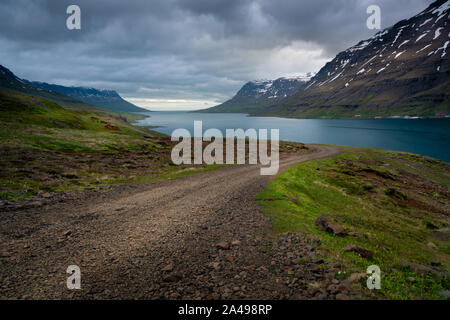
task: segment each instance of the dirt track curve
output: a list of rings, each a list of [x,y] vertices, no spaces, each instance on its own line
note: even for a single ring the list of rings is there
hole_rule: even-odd
[[[245,165],[228,167],[172,180],[161,181],[139,186],[97,193],[95,197],[72,199],[46,207],[1,214],[0,298],[7,299],[172,299],[215,299],[326,298],[330,298],[329,293],[311,290],[307,285],[308,281],[320,282],[330,276],[314,266],[291,266],[289,261],[296,252],[278,254],[263,248],[270,246],[286,247],[283,243],[274,244],[263,235],[270,229],[270,220],[263,214],[254,197],[273,177],[261,176],[258,166]],[[280,161],[280,172],[298,162],[333,156],[342,152],[340,148],[329,146],[314,146],[315,152],[302,155],[292,155]],[[68,265],[78,265],[81,269],[81,290],[68,290],[66,286]],[[315,245],[310,239],[287,235],[281,241],[301,244],[298,254],[312,256]],[[223,249],[216,246],[220,242],[226,242],[231,247]],[[298,280],[291,284],[292,277]]]

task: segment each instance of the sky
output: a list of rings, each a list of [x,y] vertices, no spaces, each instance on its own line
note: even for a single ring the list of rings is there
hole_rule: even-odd
[[[125,99],[139,106],[153,110],[192,110],[214,106],[232,97],[247,81],[255,79],[273,79],[284,76],[293,76],[317,71],[340,52],[362,40],[370,37],[379,30],[369,30],[366,25],[368,5],[375,4],[381,8],[381,29],[386,28],[401,20],[415,15],[431,4],[432,0],[186,0],[95,0],[0,0],[0,64],[8,68],[21,78],[71,86],[82,86],[116,90]],[[67,6],[77,4],[81,10],[81,30],[70,30],[66,28]]]

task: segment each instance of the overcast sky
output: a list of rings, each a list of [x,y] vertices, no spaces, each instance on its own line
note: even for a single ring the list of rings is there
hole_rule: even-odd
[[[417,14],[434,1],[428,0],[187,0],[94,0],[0,0],[0,63],[22,78],[66,85],[85,86],[117,90],[126,99],[140,106],[155,110],[192,109],[209,107],[227,100],[246,82],[253,79],[271,79],[317,71],[339,52],[373,35],[376,31],[367,29],[366,24],[367,17],[366,10],[370,4],[378,4],[381,8],[382,28],[388,27],[400,20]],[[67,30],[66,25],[66,9],[72,3],[81,7],[81,30]]]

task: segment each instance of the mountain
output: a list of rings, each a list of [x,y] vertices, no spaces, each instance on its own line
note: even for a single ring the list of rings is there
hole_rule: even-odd
[[[257,115],[308,118],[348,118],[359,117],[363,118],[397,116],[439,116],[450,113],[450,19],[450,0],[437,0],[424,11],[409,19],[403,20],[346,50],[340,53],[323,67],[309,82],[301,86],[295,93],[271,104],[249,107],[243,102],[240,109],[235,105],[228,106],[228,110],[237,110]],[[226,108],[228,102],[221,105]]]
[[[450,40],[450,0],[439,0],[417,15],[409,19],[401,21],[391,27],[379,32],[369,39],[360,42],[356,45],[338,54],[332,61],[328,63],[312,78],[308,84],[294,95],[285,99],[279,104],[261,112],[266,115],[273,115],[293,117],[373,117],[402,116],[406,115],[417,116],[433,116],[450,113],[450,62],[448,53]]]
[[[92,105],[118,112],[148,112],[147,109],[140,108],[126,101],[114,90],[99,90],[94,88],[74,87],[69,87],[41,82],[34,81],[27,83],[37,88],[48,91],[60,93],[65,95]]]
[[[239,112],[243,111],[248,112],[254,112],[263,107],[271,105],[282,99],[295,93],[309,81],[312,75],[309,72],[307,75],[295,77],[284,77],[273,80],[258,80],[247,82],[238,92],[233,98],[219,105],[199,112]]]
[[[122,99],[115,91],[107,90],[98,90],[93,88],[67,87],[39,82],[32,82],[18,77],[8,69],[0,64],[0,90],[12,90],[47,99],[52,101],[62,106],[72,108],[105,109],[118,112],[148,112],[148,110],[140,108]]]
[[[13,73],[8,69],[0,65],[0,90],[9,90],[16,91],[24,93],[31,95],[41,97],[50,100],[63,106],[70,107],[77,107],[84,106],[84,103],[81,101],[60,93],[56,92],[52,92],[35,87],[31,85],[25,80],[20,79]]]

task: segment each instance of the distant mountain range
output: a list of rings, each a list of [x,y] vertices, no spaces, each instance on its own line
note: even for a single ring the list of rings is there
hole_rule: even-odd
[[[307,75],[295,77],[284,77],[273,80],[256,80],[247,82],[238,92],[233,98],[219,105],[207,110],[209,112],[257,112],[262,107],[269,106],[295,93],[307,83],[314,74],[308,73]],[[200,112],[204,112],[206,110],[200,110]]]
[[[229,109],[225,110],[226,105],[240,94],[221,105],[211,108],[207,112],[237,110],[255,115],[313,118],[385,117],[398,115],[437,116],[450,113],[450,0],[437,0],[422,12],[407,20],[403,20],[348,49],[340,53],[305,84],[301,85],[295,92],[278,101],[249,106],[244,103],[232,105]]]
[[[13,90],[48,99],[66,107],[98,107],[117,112],[148,112],[147,109],[140,108],[122,99],[116,91],[110,90],[100,90],[92,88],[76,87],[68,87],[40,82],[24,80],[19,78],[8,69],[0,65],[0,89]]]
[[[26,82],[35,87],[49,91],[57,92],[92,105],[119,112],[140,112],[149,111],[146,109],[140,108],[126,101],[114,90],[99,90],[94,88],[76,87],[66,87],[64,86],[33,81],[34,82]]]

